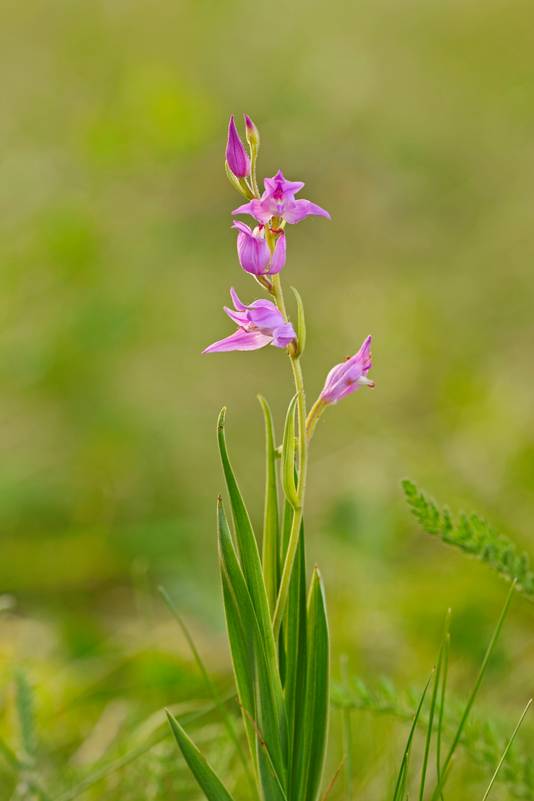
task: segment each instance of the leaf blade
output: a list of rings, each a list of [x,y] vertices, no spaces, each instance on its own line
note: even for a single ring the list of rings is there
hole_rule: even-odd
[[[282,483],[285,496],[288,501],[294,509],[298,508],[299,502],[295,478],[295,418],[296,404],[298,397],[298,393],[293,396],[290,402],[287,411],[284,429],[282,448]]]
[[[277,472],[277,457],[274,426],[270,406],[264,397],[259,394],[258,399],[263,410],[265,431],[265,474],[265,495],[262,558],[263,571],[266,590],[271,614],[273,613],[278,593],[280,566],[280,525],[278,503]]]
[[[195,778],[205,795],[208,801],[235,801],[204,757],[182,727],[170,712],[166,709],[166,714],[172,731],[183,756]]]
[[[303,713],[303,727],[295,779],[297,790],[295,798],[305,798],[309,801],[316,801],[319,795],[326,752],[329,706],[329,635],[324,590],[319,572],[315,567],[312,576],[308,598],[307,617],[307,640],[306,689]]]

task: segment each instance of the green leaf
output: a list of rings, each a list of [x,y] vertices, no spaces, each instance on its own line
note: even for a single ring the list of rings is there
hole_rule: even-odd
[[[298,763],[298,755],[302,742],[302,733],[304,724],[303,713],[306,695],[306,684],[302,679],[306,676],[307,634],[306,568],[305,563],[304,528],[301,524],[297,554],[291,578],[288,596],[287,615],[283,625],[282,634],[284,645],[283,651],[285,658],[284,687],[290,747],[289,752],[289,774],[291,778],[291,786],[294,787],[294,772]],[[292,513],[291,507],[287,504],[288,518]]]
[[[52,801],[74,801],[92,787],[118,771],[131,764],[157,746],[168,736],[165,732],[124,753],[119,757],[97,767],[79,783],[58,795],[53,797]],[[185,715],[188,723],[192,723],[210,715],[215,711],[216,706],[210,706]],[[233,692],[230,696],[226,697],[223,701],[230,701],[234,696]]]
[[[307,609],[307,655],[305,696],[300,735],[301,744],[295,774],[295,798],[316,801],[319,795],[325,759],[328,725],[329,693],[329,635],[324,593],[319,571],[315,568],[312,576]]]
[[[442,743],[444,726],[448,676],[449,653],[450,647],[450,633],[448,629],[450,622],[450,616],[451,610],[448,610],[446,621],[446,630],[442,648],[442,674],[440,692],[439,711],[437,727],[436,750],[436,773],[438,784],[442,781],[441,759],[442,751]],[[443,795],[441,792],[441,797],[443,801]]]
[[[280,529],[278,505],[277,474],[277,455],[274,428],[271,411],[268,402],[261,396],[257,396],[264,414],[265,428],[266,469],[262,560],[265,585],[271,614],[274,610],[278,593],[280,566]]]
[[[342,735],[343,759],[345,786],[345,793],[346,801],[352,801],[353,795],[353,781],[352,776],[353,772],[352,763],[352,728],[351,711],[350,707],[345,706],[342,711],[342,722],[343,728]],[[348,666],[348,660],[347,655],[343,654],[340,661],[341,676],[343,685],[345,692],[348,692],[349,685]]]
[[[275,646],[267,595],[257,543],[249,516],[228,457],[224,428],[226,411],[223,407],[219,416],[218,425],[218,441],[221,459],[231,506],[237,545],[242,569],[263,637],[265,649],[271,662],[275,665]]]
[[[456,522],[447,508],[440,509],[435,502],[424,493],[412,481],[404,480],[402,484],[407,502],[413,514],[427,533],[438,537],[445,543],[459,548],[466,553],[484,562],[508,581],[515,581],[517,589],[527,596],[530,600],[534,600],[534,572],[531,568],[529,556],[520,550],[511,539],[497,532],[483,519],[475,514],[460,514]]]
[[[219,504],[219,546],[225,608],[235,674],[249,740],[255,742],[256,748],[251,750],[259,768],[266,798],[274,799],[284,798],[285,774],[285,755],[287,748],[287,735],[281,687],[275,654],[265,649],[266,638],[263,633],[233,544],[221,501]]]
[[[192,653],[205,685],[221,715],[224,724],[228,734],[235,747],[243,766],[248,779],[253,789],[254,786],[254,778],[251,774],[250,770],[250,766],[240,738],[237,733],[233,719],[227,710],[226,706],[210,676],[207,669],[197,648],[193,638],[186,624],[169,595],[164,588],[160,586],[159,591],[171,613],[179,625]]]
[[[296,404],[298,397],[298,392],[291,400],[287,411],[283,437],[282,452],[282,483],[285,496],[293,508],[297,508],[299,504],[295,479],[295,416]]]
[[[297,331],[298,355],[300,355],[304,352],[306,344],[306,328],[304,308],[301,296],[295,287],[291,287],[296,299],[297,305]]]
[[[434,677],[426,735],[424,752],[421,775],[419,794],[419,801],[424,801],[424,795],[431,742],[434,728],[434,719],[437,707],[438,695],[441,685],[440,681],[445,654],[448,648],[450,617],[450,609],[447,614]],[[438,725],[442,720],[442,709],[438,716]],[[440,729],[438,727],[438,737]]]
[[[421,713],[425,697],[433,675],[433,671],[425,686],[415,713],[406,743],[397,780],[393,796],[393,801],[404,801],[405,787],[406,787],[409,758],[412,742],[416,729],[418,720]]]
[[[204,793],[208,801],[233,801],[233,798],[224,786],[206,760],[178,722],[170,712],[166,711],[167,717],[173,733],[185,759],[190,769]]]
[[[233,188],[241,194],[248,199],[250,199],[254,196],[247,183],[245,179],[236,177],[231,171],[227,161],[225,159],[225,172],[228,179]]]
[[[481,801],[486,801],[490,793],[499,772],[514,741],[516,736],[529,709],[532,704],[533,699],[531,698],[527,703],[508,741],[500,759],[493,774],[489,784]]]
[[[499,618],[497,624],[487,648],[472,691],[467,702],[454,737],[442,767],[442,774],[431,797],[431,801],[435,801],[441,792],[448,776],[454,754],[459,744],[471,710],[479,691],[491,656],[497,642],[503,626],[516,588],[514,580],[511,586]]]
[[[36,746],[35,726],[34,703],[33,691],[26,675],[22,670],[17,670],[15,674],[15,697],[20,733],[22,750],[27,758],[31,759],[35,756]]]

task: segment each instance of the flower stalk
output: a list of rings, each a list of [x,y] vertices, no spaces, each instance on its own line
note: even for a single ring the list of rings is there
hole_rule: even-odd
[[[205,353],[258,350],[268,345],[287,350],[295,392],[287,412],[282,446],[277,446],[271,413],[266,399],[260,399],[265,420],[266,474],[262,555],[230,461],[226,443],[224,409],[218,420],[218,442],[233,521],[232,533],[220,497],[218,503],[219,557],[224,603],[238,697],[260,801],[319,801],[328,731],[329,686],[329,633],[323,584],[317,567],[307,580],[303,523],[311,436],[325,408],[364,384],[372,383],[366,377],[371,365],[369,337],[355,356],[330,370],[323,390],[308,414],[302,360],[307,337],[302,298],[293,287],[297,307],[296,331],[288,314],[281,274],[286,267],[287,228],[311,216],[330,218],[329,212],[311,201],[296,197],[305,184],[287,180],[281,170],[265,181],[262,195],[257,182],[257,160],[260,138],[254,122],[245,114],[246,151],[232,116],[229,124],[226,151],[226,170],[230,183],[248,201],[234,210],[233,215],[248,215],[255,220],[253,227],[236,220],[238,262],[245,274],[251,275],[268,296],[244,303],[232,287],[230,291],[233,307],[223,309],[238,329],[204,349]],[[176,722],[173,729],[182,752],[202,789],[217,787],[217,798],[233,799]],[[278,501],[280,485],[286,498],[285,511],[282,516]]]

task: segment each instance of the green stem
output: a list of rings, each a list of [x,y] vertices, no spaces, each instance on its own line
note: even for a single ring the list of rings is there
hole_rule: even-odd
[[[312,406],[306,420],[306,434],[308,442],[310,441],[313,435],[315,428],[327,405],[320,396],[319,396]]]
[[[290,581],[298,546],[299,534],[303,516],[303,511],[307,474],[308,450],[308,441],[306,433],[306,419],[307,415],[303,373],[297,348],[289,345],[288,350],[297,396],[298,434],[298,474],[297,503],[293,511],[293,515],[287,550],[281,576],[280,587],[273,617],[273,628],[275,637],[278,635],[286,608]],[[287,321],[287,314],[283,291],[279,275],[274,275],[272,292],[279,310]]]

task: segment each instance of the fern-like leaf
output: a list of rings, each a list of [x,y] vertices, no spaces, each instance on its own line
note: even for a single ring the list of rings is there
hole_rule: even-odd
[[[414,516],[427,533],[438,537],[447,544],[458,547],[466,553],[484,562],[508,581],[516,581],[516,587],[526,596],[534,601],[534,572],[531,568],[529,557],[525,552],[521,552],[515,543],[508,537],[495,531],[484,519],[475,514],[460,514],[455,521],[447,508],[439,508],[435,502],[423,492],[410,480],[405,480],[402,484],[407,502]]]

